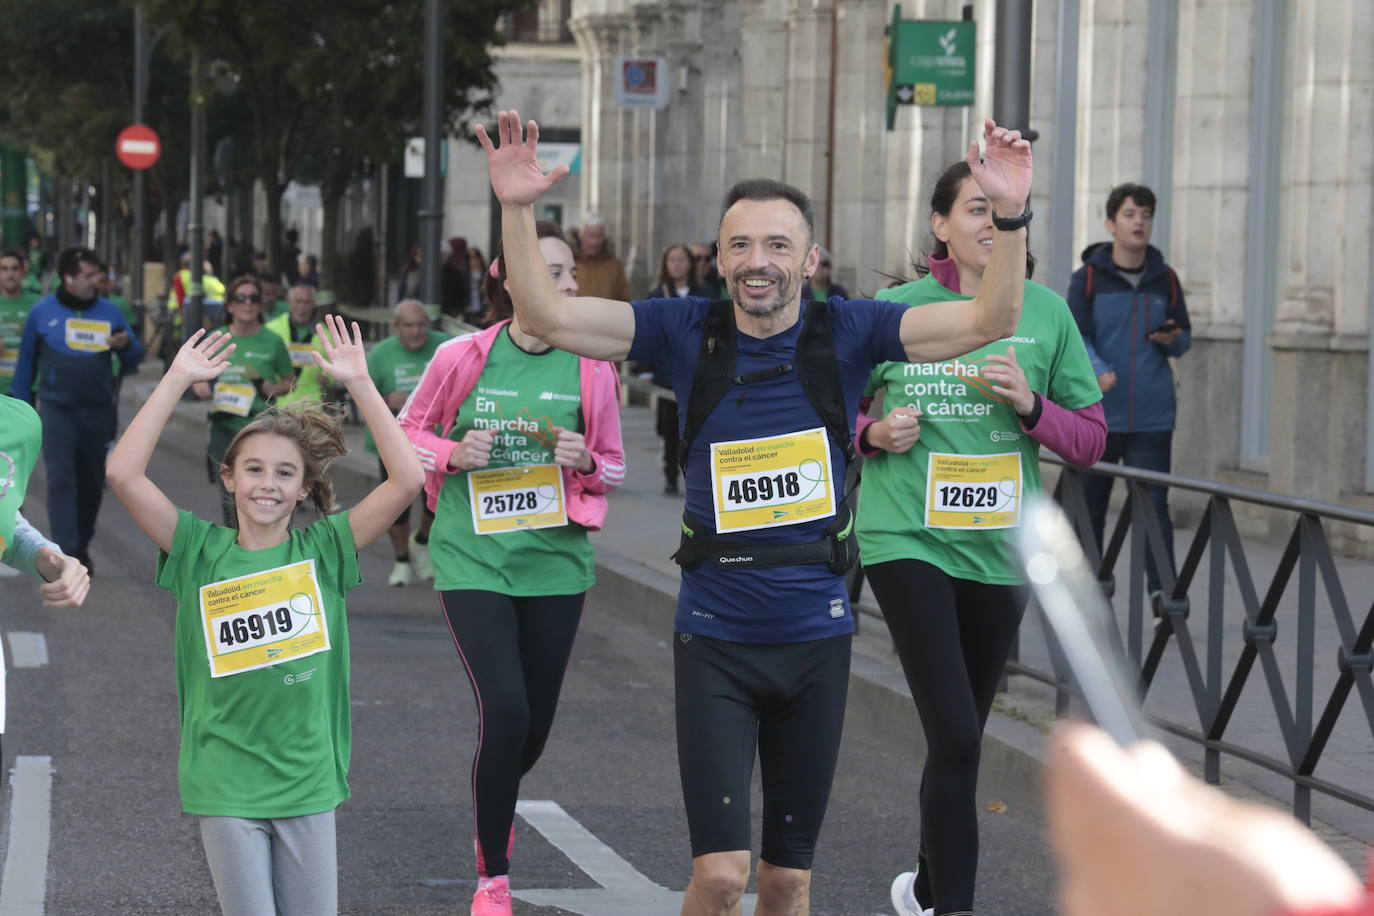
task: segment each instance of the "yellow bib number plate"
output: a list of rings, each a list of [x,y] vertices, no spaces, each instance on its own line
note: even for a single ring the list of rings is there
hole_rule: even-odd
[[[928,469],[928,487],[924,521],[927,528],[974,529],[999,529],[1019,526],[1022,472],[1020,452],[992,455],[965,455],[930,453]]]
[[[293,342],[288,345],[290,360],[293,366],[315,366],[312,355],[314,348],[312,344],[306,343],[297,343]]]
[[[836,512],[829,444],[825,430],[820,428],[781,436],[711,444],[711,477],[716,529],[719,534],[786,526],[833,516]]]
[[[17,363],[19,355],[19,351],[14,348],[0,346],[0,376],[7,377],[12,377],[17,367]]]
[[[255,395],[255,388],[251,385],[220,382],[215,385],[213,394],[212,411],[226,413],[241,417],[249,417]]]
[[[562,470],[558,465],[550,464],[469,472],[468,479],[474,529],[477,534],[485,535],[563,526],[567,524],[567,518]]]
[[[330,648],[329,633],[315,571],[315,563],[313,559],[200,587],[199,602],[211,675],[215,678],[238,674],[326,651]]]
[[[69,349],[87,352],[103,352],[110,349],[108,341],[111,334],[111,323],[107,321],[67,318],[65,328],[65,342]]]

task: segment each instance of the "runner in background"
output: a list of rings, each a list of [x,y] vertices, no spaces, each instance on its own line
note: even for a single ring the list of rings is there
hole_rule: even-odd
[[[220,469],[232,439],[257,416],[268,408],[271,399],[290,392],[295,380],[286,347],[278,336],[264,329],[262,322],[262,295],[257,282],[252,276],[243,276],[232,281],[227,290],[227,330],[236,345],[228,355],[224,369],[212,380],[197,380],[190,387],[197,398],[210,401],[206,468],[209,482],[217,486],[221,480]],[[233,500],[221,489],[222,519],[226,527],[234,524]]]
[[[1011,545],[1025,495],[1040,490],[1038,451],[1042,444],[1077,466],[1091,466],[1102,454],[1107,433],[1096,377],[1071,312],[1060,296],[1027,278],[1019,323],[1012,335],[944,363],[883,363],[870,375],[866,399],[881,391],[887,416],[881,422],[860,418],[857,446],[867,457],[857,530],[866,572],[891,633],[920,716],[928,750],[921,783],[918,869],[898,875],[890,889],[897,916],[971,914],[978,855],[976,789],[982,732],[1027,599]],[[943,172],[931,193],[933,253],[914,267],[921,279],[878,292],[877,298],[924,308],[930,303],[973,298],[982,287],[995,233],[992,204],[963,161]],[[1034,260],[1027,256],[1026,275],[1033,273]]]
[[[619,381],[614,365],[553,349],[527,333],[512,315],[505,258],[498,255],[486,288],[492,327],[442,344],[399,417],[427,470],[426,498],[436,517],[429,543],[439,600],[473,689],[480,722],[472,778],[478,887],[470,910],[473,916],[510,915],[509,862],[514,840],[513,823],[520,782],[539,759],[549,734],[587,590],[594,584],[594,552],[586,534],[604,524],[608,492],[623,481],[625,470],[619,418]],[[557,224],[541,220],[536,230],[544,270],[564,298],[577,292],[573,254]]]
[[[308,403],[268,412],[238,431],[225,455],[220,481],[233,498],[239,528],[222,528],[180,509],[145,474],[156,443],[187,387],[212,383],[228,370],[233,343],[226,333],[197,331],[186,343],[109,457],[109,481],[137,524],[159,549],[156,584],[176,595],[176,664],[181,726],[179,781],[183,809],[196,817],[222,912],[231,916],[337,913],[337,868],[334,809],[350,795],[346,780],[351,750],[349,639],[345,603],[347,592],[361,583],[356,553],[382,534],[423,485],[423,473],[410,446],[368,376],[360,329],[332,316],[315,362],[348,388],[375,438],[389,477],[350,511],[338,511],[327,470],[346,450],[338,418]],[[304,529],[291,529],[293,513],[308,498],[324,517]]]
[[[449,338],[447,334],[432,330],[422,302],[409,298],[395,305],[393,324],[395,333],[372,348],[367,361],[371,378],[393,412],[398,413],[416,386],[439,345]],[[428,505],[422,505],[422,519],[414,536],[408,531],[411,507],[407,506],[388,532],[395,560],[388,584],[394,586],[405,586],[411,582],[412,572],[423,580],[433,579],[433,569],[427,544],[434,516]],[[375,445],[369,432],[365,437],[365,449],[376,455]],[[386,480],[385,466],[379,461],[380,480]]]
[[[267,330],[279,336],[287,348],[295,379],[294,388],[278,397],[277,404],[283,406],[300,401],[308,401],[318,404],[324,401],[323,381],[320,372],[311,355],[319,349],[315,331],[317,315],[315,289],[307,284],[297,283],[288,290],[288,312],[265,323]]]
[[[26,318],[33,305],[40,299],[40,295],[26,290],[24,286],[26,263],[23,251],[19,249],[12,249],[0,254],[0,396],[11,394],[10,385],[17,365],[21,338]]]

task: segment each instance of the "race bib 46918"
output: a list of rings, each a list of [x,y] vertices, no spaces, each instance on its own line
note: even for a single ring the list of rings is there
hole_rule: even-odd
[[[791,525],[835,515],[835,503],[829,444],[825,429],[818,428],[774,437],[716,443],[710,445],[712,491],[717,532],[721,534]]]

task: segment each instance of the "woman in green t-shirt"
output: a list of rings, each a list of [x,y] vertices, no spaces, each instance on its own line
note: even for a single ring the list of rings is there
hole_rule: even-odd
[[[214,382],[196,382],[191,389],[200,400],[212,400],[207,449],[207,476],[213,486],[220,480],[220,468],[229,443],[251,420],[267,408],[270,399],[290,391],[294,382],[289,352],[279,336],[264,330],[262,289],[255,277],[244,275],[232,281],[226,291],[225,304],[228,323],[223,330],[233,337],[235,345],[225,370]],[[225,526],[234,524],[233,503],[222,491],[222,512]]]
[[[427,470],[427,503],[435,513],[428,543],[440,603],[473,690],[479,721],[472,780],[478,884],[471,908],[472,916],[510,916],[509,863],[514,838],[513,825],[520,781],[539,759],[551,728],[586,593],[594,581],[594,552],[587,533],[605,522],[608,492],[624,480],[624,462],[619,421],[618,377],[614,365],[554,349],[520,327],[506,287],[505,259],[497,256],[487,282],[490,328],[440,345],[399,419]],[[539,220],[535,229],[555,290],[566,297],[577,293],[573,255],[558,224]]]
[[[978,846],[975,794],[982,732],[1025,605],[1022,578],[1008,549],[1026,494],[1040,490],[1037,450],[1042,444],[1074,464],[1089,466],[1100,457],[1107,437],[1100,392],[1080,334],[1064,299],[1027,279],[1021,317],[1014,335],[952,360],[935,364],[884,363],[869,379],[868,399],[882,391],[887,414],[880,422],[859,418],[858,446],[867,456],[857,530],[866,572],[898,650],[929,747],[920,790],[921,827],[917,870],[899,875],[891,885],[892,902],[899,916],[972,913]],[[944,171],[931,194],[933,252],[914,268],[921,279],[879,292],[874,298],[919,305],[975,296],[991,254],[993,208],[963,161]]]
[[[303,404],[265,412],[244,426],[230,442],[218,477],[238,512],[238,528],[220,527],[178,508],[146,473],[155,445],[185,391],[194,384],[213,382],[229,370],[235,345],[224,332],[194,332],[110,455],[106,478],[139,527],[158,546],[157,584],[176,595],[176,667],[181,726],[178,782],[184,811],[198,816],[202,841],[223,913],[230,914],[337,912],[337,869],[334,810],[350,794],[346,780],[351,750],[346,593],[361,582],[356,553],[383,534],[424,483],[419,461],[368,374],[360,328],[331,315],[314,362],[347,388],[372,434],[389,476],[350,511],[338,512],[327,470],[345,451],[340,419],[317,406]],[[292,529],[293,512],[309,497],[324,517],[303,529]]]

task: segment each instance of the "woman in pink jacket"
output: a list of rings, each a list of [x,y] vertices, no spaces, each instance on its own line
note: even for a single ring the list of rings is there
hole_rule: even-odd
[[[519,782],[539,758],[550,729],[586,593],[594,579],[594,554],[586,533],[601,526],[607,511],[607,493],[624,480],[624,458],[620,433],[618,377],[614,365],[555,350],[519,328],[506,289],[504,259],[496,259],[487,279],[491,328],[441,344],[399,419],[427,470],[426,499],[436,516],[429,543],[441,605],[478,702],[479,732],[472,773],[479,885],[472,904],[472,916],[511,914],[508,874]],[[538,223],[539,244],[558,289],[567,297],[577,293],[573,255],[557,223]]]

